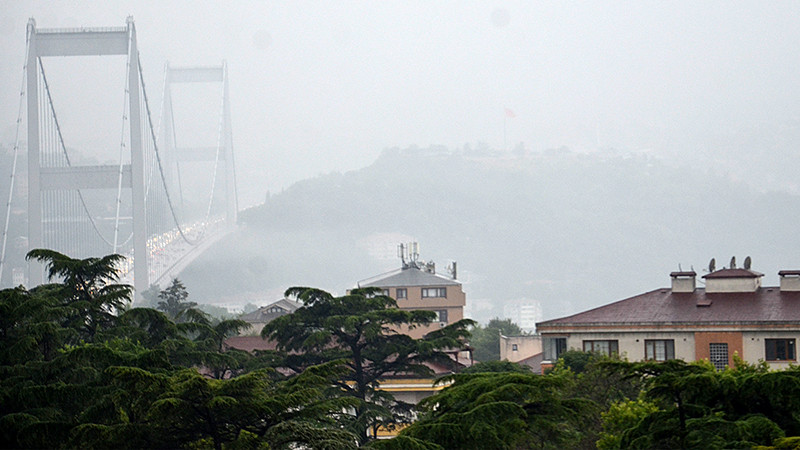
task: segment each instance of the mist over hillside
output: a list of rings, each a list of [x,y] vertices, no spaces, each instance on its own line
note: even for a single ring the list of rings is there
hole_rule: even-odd
[[[352,172],[322,175],[297,183],[282,192],[268,196],[264,204],[240,213],[240,229],[213,247],[184,271],[181,277],[195,301],[229,304],[274,302],[288,286],[309,285],[341,293],[363,279],[400,267],[393,248],[400,242],[412,239],[421,242],[421,260],[434,260],[442,273],[449,261],[458,261],[458,279],[464,283],[470,315],[481,322],[503,314],[503,306],[509,302],[540,303],[544,319],[573,313],[653,289],[669,285],[669,271],[694,268],[701,276],[710,258],[725,266],[731,257],[753,257],[753,269],[765,273],[764,285],[777,285],[777,270],[800,267],[795,227],[800,221],[800,197],[785,193],[762,193],[756,179],[747,184],[733,181],[716,167],[690,167],[671,164],[646,155],[624,155],[610,151],[586,154],[561,149],[532,154],[520,148],[511,153],[496,153],[486,149],[411,148],[386,150],[372,165]]]

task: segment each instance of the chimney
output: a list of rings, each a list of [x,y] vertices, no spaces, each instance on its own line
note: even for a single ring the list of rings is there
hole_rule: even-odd
[[[696,273],[693,271],[672,272],[670,275],[672,282],[672,293],[690,293],[694,292],[696,285]]]
[[[800,292],[800,270],[782,270],[778,273],[780,277],[780,291],[785,292]]]

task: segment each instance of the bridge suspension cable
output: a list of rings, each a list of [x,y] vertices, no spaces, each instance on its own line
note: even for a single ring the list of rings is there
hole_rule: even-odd
[[[186,161],[214,161],[211,176],[195,171],[187,180],[198,185],[185,192],[197,192],[199,198],[194,198],[184,206],[180,169],[176,164],[177,179],[173,178],[171,162],[180,160],[180,155],[164,148],[157,138],[163,125],[176,138],[175,118],[171,110],[166,117],[162,106],[158,135],[154,125],[136,40],[136,30],[130,16],[125,27],[37,30],[33,18],[28,23],[27,45],[16,130],[12,169],[0,258],[0,276],[8,261],[7,243],[10,228],[24,105],[27,98],[28,150],[28,248],[46,247],[78,257],[95,256],[110,251],[129,255],[128,265],[136,260],[133,282],[138,292],[146,290],[150,280],[157,280],[176,266],[187,251],[181,241],[193,248],[206,248],[200,241],[213,242],[222,219],[216,216],[221,207],[227,208],[228,223],[235,221],[236,188],[231,139],[226,66],[207,68],[196,81],[222,81],[215,148],[205,147]],[[57,115],[53,92],[45,70],[44,56],[99,56],[123,54],[127,56],[119,147],[119,161],[106,165],[82,165],[80,155],[70,154],[67,144],[71,129],[64,130]],[[41,266],[29,263],[30,282],[35,285],[43,280]],[[220,171],[225,163],[225,193],[227,204],[220,202]],[[114,189],[114,205],[100,190],[107,192]],[[190,70],[183,73],[184,82],[193,77]],[[198,202],[195,210],[186,210],[193,202]],[[173,241],[178,243],[177,248],[167,247]],[[130,151],[130,164],[125,160]],[[208,199],[204,194],[208,185]]]
[[[146,111],[146,116],[148,123],[148,128],[150,132],[150,138],[154,148],[154,154],[156,159],[160,177],[166,198],[173,221],[181,237],[190,245],[195,245],[199,240],[190,239],[184,231],[177,216],[169,191],[160,154],[158,148],[156,137],[152,123],[152,118],[147,97],[144,81],[141,68],[141,63],[139,63],[139,74],[142,91],[144,98],[144,104]]]
[[[22,116],[24,108],[25,93],[26,75],[29,47],[26,45],[25,63],[23,65],[21,86],[20,89],[18,113],[16,123],[15,135],[13,151],[13,157],[12,168],[10,178],[10,184],[7,201],[5,220],[2,239],[2,248],[0,251],[0,280],[2,280],[6,258],[7,241],[10,222],[11,210],[15,184],[20,140],[20,130],[22,122]]]
[[[65,146],[61,129],[54,107],[51,94],[42,62],[41,58],[37,58],[38,64],[42,78],[43,85],[46,96],[46,103],[49,108],[57,137],[57,144],[64,156],[67,167],[73,167],[68,152]],[[89,211],[81,189],[76,190],[83,211],[88,218],[91,224],[93,229],[100,238],[110,247],[115,248],[115,244],[107,239],[100,231],[94,218]]]

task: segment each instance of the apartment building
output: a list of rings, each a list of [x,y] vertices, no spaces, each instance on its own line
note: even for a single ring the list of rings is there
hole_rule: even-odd
[[[762,274],[750,269],[749,258],[745,268],[736,268],[733,260],[730,268],[714,270],[703,276],[705,287],[698,287],[697,274],[693,271],[671,272],[671,287],[658,289],[570,316],[537,323],[537,329],[542,336],[543,368],[553,364],[562,352],[572,349],[620,355],[632,360],[655,360],[682,359],[688,361],[707,359],[719,369],[732,364],[734,354],[751,363],[765,361],[773,368],[784,368],[797,361],[797,340],[800,336],[800,270],[783,270],[779,272],[780,286],[761,287]]]
[[[435,329],[463,319],[466,297],[461,284],[456,279],[455,263],[451,264],[448,276],[436,272],[435,263],[418,261],[416,252],[405,253],[405,247],[401,246],[402,265],[399,269],[361,281],[357,282],[358,288],[375,287],[382,289],[384,294],[394,298],[397,302],[399,308],[403,310],[428,310],[436,313],[436,321],[430,325],[400,331],[414,338],[420,338]]]

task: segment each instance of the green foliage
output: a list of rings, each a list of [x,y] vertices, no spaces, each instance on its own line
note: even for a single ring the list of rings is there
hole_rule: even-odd
[[[500,334],[507,336],[518,336],[523,334],[521,328],[509,319],[505,319],[493,318],[485,327],[476,324],[470,331],[471,333],[470,345],[474,348],[474,358],[479,361],[496,361],[500,359]]]
[[[662,363],[614,363],[632,377],[640,377],[645,383],[644,398],[658,406],[658,410],[647,414],[633,426],[621,433],[620,447],[627,448],[749,448],[760,445],[767,446],[786,435],[795,435],[800,423],[800,402],[797,397],[800,386],[800,373],[794,368],[781,371],[769,371],[762,365],[749,365],[740,361],[731,368],[719,372],[706,362],[687,363],[676,360]],[[619,436],[620,429],[616,429],[614,435]]]
[[[400,435],[392,439],[371,441],[365,447],[383,450],[444,450],[446,447],[427,441],[404,435]]]
[[[603,430],[600,434],[600,438],[597,442],[597,449],[602,450],[621,449],[622,434],[629,429],[639,426],[640,422],[648,416],[658,411],[658,407],[653,403],[640,398],[635,400],[625,400],[612,404],[608,411],[602,413],[603,425]]]
[[[562,354],[554,368],[548,372],[548,376],[555,375],[567,377],[573,380],[566,395],[571,398],[588,400],[593,407],[585,408],[579,411],[582,428],[582,437],[576,448],[594,448],[602,430],[603,421],[600,413],[609,409],[616,402],[624,401],[636,398],[640,395],[642,384],[640,380],[632,377],[626,377],[624,372],[620,371],[614,364],[620,360],[616,357],[607,357],[599,354],[571,350]]]
[[[237,320],[214,320],[195,308],[184,308],[179,324],[158,310],[127,307],[130,289],[115,284],[114,257],[77,260],[51,251],[34,251],[30,256],[46,263],[50,274],[62,280],[28,290],[23,287],[0,290],[0,448],[313,448],[350,449],[368,441],[368,430],[406,424],[411,418],[409,407],[377,388],[380,380],[391,375],[432,376],[426,362],[452,363],[445,351],[460,347],[468,337],[469,320],[433,331],[420,340],[396,332],[399,328],[425,325],[433,319],[432,312],[399,310],[394,300],[373,289],[356,290],[340,298],[316,289],[294,288],[286,293],[296,295],[305,305],[292,315],[283,316],[265,328],[264,336],[275,339],[282,352],[249,353],[224,348],[224,340],[248,324]],[[533,375],[524,366],[491,360],[439,381],[452,384],[421,402],[419,421],[405,428],[395,441],[369,442],[369,447],[426,449],[453,448],[593,448],[743,448],[797,448],[800,431],[800,367],[772,372],[766,364],[748,364],[735,357],[733,367],[718,372],[707,362],[686,363],[682,361],[632,363],[571,350],[547,375]],[[273,367],[292,368],[296,374],[287,378]],[[176,291],[179,305],[188,297]]]
[[[237,315],[230,312],[227,308],[211,304],[201,303],[196,307],[201,311],[212,318],[214,320],[224,320],[236,318]]]
[[[50,278],[61,278],[63,283],[44,288],[63,305],[69,307],[70,313],[64,319],[69,326],[78,331],[80,338],[86,341],[92,341],[97,334],[113,326],[116,319],[116,312],[122,310],[131,302],[132,286],[115,283],[118,279],[117,265],[124,260],[123,256],[114,254],[99,258],[74,259],[53,250],[41,249],[33,249],[27,255],[27,259],[36,260],[44,264]]]
[[[179,322],[183,321],[183,316],[186,311],[197,307],[197,303],[187,301],[188,293],[182,282],[175,278],[168,287],[160,291],[158,295],[157,309],[164,312],[170,319]]]
[[[767,450],[778,449],[795,450],[800,449],[800,436],[793,436],[791,437],[780,438],[775,440],[772,446],[756,446],[752,448],[759,450]]]
[[[598,360],[601,356],[589,352],[585,352],[577,350],[570,350],[560,354],[558,361],[558,367],[566,368],[577,374],[584,373],[589,365]]]
[[[459,374],[446,378],[443,382],[452,381],[452,384],[436,395],[423,400],[420,404],[422,412],[420,419],[402,432],[401,435],[434,443],[446,448],[476,449],[497,448],[571,448],[580,440],[580,410],[591,406],[579,399],[568,399],[564,394],[572,382],[568,377],[555,375],[543,376],[521,373],[494,373]]]
[[[431,323],[436,315],[430,311],[410,311],[398,309],[394,299],[381,294],[380,289],[356,289],[347,295],[338,298],[322,290],[298,287],[287,290],[286,296],[296,296],[304,305],[292,314],[279,317],[266,325],[262,331],[262,336],[277,341],[280,350],[291,353],[286,356],[285,364],[299,373],[311,365],[329,361],[343,360],[349,371],[335,383],[340,389],[360,402],[350,426],[360,437],[361,441],[367,441],[367,431],[382,426],[391,426],[409,421],[409,406],[395,400],[391,394],[377,389],[380,379],[395,374],[429,377],[434,374],[425,362],[454,365],[452,360],[443,350],[461,348],[468,334],[466,329],[473,321],[464,320],[436,330],[421,339],[415,339],[395,331],[401,327],[414,327]]]
[[[213,322],[201,312],[183,314],[185,322],[176,324],[160,311],[146,308],[125,309],[130,289],[114,284],[113,257],[76,260],[51,251],[35,251],[29,256],[47,262],[51,275],[61,277],[63,282],[39,286],[29,291],[22,287],[0,291],[0,448],[177,448],[181,447],[276,448],[352,448],[358,437],[340,427],[348,421],[344,413],[359,406],[352,398],[342,396],[332,385],[348,371],[340,361],[310,368],[289,380],[264,367],[276,361],[222,348],[224,339],[248,324],[235,320]],[[211,379],[197,371],[198,367],[220,379]]]
[[[507,372],[528,373],[533,373],[530,367],[507,361],[488,361],[475,364],[462,370],[461,373],[465,374],[474,373],[503,373]]]
[[[151,284],[145,291],[141,292],[142,304],[137,305],[137,306],[149,308],[154,308],[158,303],[159,299],[159,295],[161,292],[161,288],[156,284]]]

